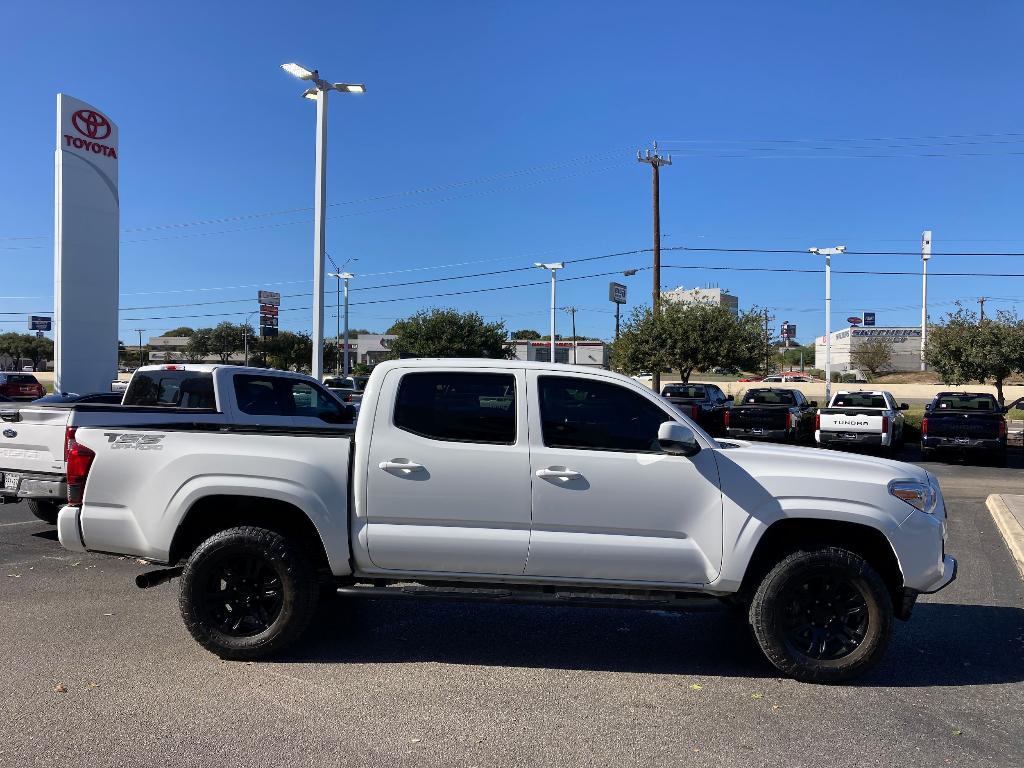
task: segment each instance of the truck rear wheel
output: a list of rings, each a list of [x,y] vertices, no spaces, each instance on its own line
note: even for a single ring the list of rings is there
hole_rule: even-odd
[[[54,525],[56,524],[61,505],[55,502],[45,500],[29,499],[28,504],[30,510],[35,517],[49,524]]]
[[[179,602],[185,624],[197,642],[220,657],[230,659],[255,659],[278,652],[299,638],[307,628],[315,612],[319,594],[319,585],[312,560],[300,546],[279,533],[264,528],[245,526],[221,531],[203,542],[190,557],[183,572]]]
[[[799,551],[784,558],[765,577],[756,591],[750,606],[749,617],[756,639],[767,658],[780,672],[803,682],[836,683],[853,679],[873,667],[884,654],[892,631],[893,609],[889,590],[875,569],[858,554],[838,548],[830,547],[812,551]]]

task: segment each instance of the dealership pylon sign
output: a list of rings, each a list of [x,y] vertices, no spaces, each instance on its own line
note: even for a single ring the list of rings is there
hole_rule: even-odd
[[[108,390],[117,370],[119,278],[119,259],[118,128],[107,114],[93,106],[64,94],[58,94],[55,170],[55,265],[54,269],[55,387],[57,391],[82,393]]]

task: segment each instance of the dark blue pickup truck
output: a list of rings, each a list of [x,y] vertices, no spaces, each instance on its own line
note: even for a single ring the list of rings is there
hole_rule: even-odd
[[[921,456],[926,459],[933,458],[937,452],[978,455],[989,458],[1002,467],[1006,463],[1007,429],[1004,410],[993,395],[986,393],[952,392],[939,392],[926,408],[921,425]]]

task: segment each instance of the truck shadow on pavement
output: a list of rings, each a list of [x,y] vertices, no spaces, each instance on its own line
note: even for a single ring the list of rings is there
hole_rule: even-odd
[[[450,664],[678,675],[682,676],[773,677],[778,675],[762,656],[744,620],[727,610],[694,613],[401,601],[385,600],[333,601],[299,647],[278,662],[297,663],[404,664],[430,662]],[[872,673],[851,684],[856,687],[916,687],[1010,683],[1024,680],[1024,610],[1010,607],[926,603],[917,605],[910,623],[897,622],[887,657]]]

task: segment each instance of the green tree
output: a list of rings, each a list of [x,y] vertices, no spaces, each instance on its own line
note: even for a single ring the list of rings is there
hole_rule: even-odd
[[[276,336],[262,338],[260,345],[260,351],[270,367],[286,370],[304,370],[309,368],[312,356],[312,342],[309,334],[286,331],[282,331]]]
[[[542,338],[540,333],[538,331],[531,329],[523,329],[512,332],[511,337],[514,340],[539,340]]]
[[[862,340],[851,349],[851,360],[859,369],[868,371],[873,378],[880,372],[890,366],[894,352],[893,343],[884,338],[880,337],[872,337]]]
[[[169,337],[184,337],[191,336],[195,333],[194,329],[186,326],[183,326],[166,331],[162,336]]]
[[[505,343],[506,330],[503,322],[486,323],[480,314],[474,312],[462,313],[454,309],[435,308],[430,310],[421,310],[411,317],[395,323],[389,331],[398,337],[392,342],[391,351],[395,356],[407,355],[419,357],[476,357],[506,359],[512,357],[514,353]]]
[[[201,328],[195,330],[190,334],[183,351],[187,360],[194,363],[201,362],[211,353],[212,347],[212,329],[206,328]]]
[[[725,307],[702,304],[685,305],[675,302],[664,304],[660,318],[655,318],[649,307],[636,308],[621,330],[619,339],[613,344],[612,353],[613,364],[629,375],[669,368],[677,370],[685,383],[695,370],[709,370],[718,367],[749,369],[763,365],[767,346],[763,326],[763,315],[754,310],[736,315]]]
[[[242,326],[225,321],[215,326],[210,332],[210,348],[212,353],[218,356],[221,363],[226,364],[230,361],[231,356],[243,349],[244,343]]]
[[[12,332],[0,333],[0,355],[7,355],[14,359],[15,363],[20,359],[28,359],[32,361],[33,367],[37,370],[41,370],[46,362],[53,359],[53,341],[46,337],[37,337],[33,334]]]
[[[959,305],[956,310],[946,316],[945,322],[929,328],[924,360],[940,375],[945,384],[985,383],[991,380],[995,386],[999,403],[1004,404],[1003,386],[1006,379],[1015,373],[1024,373],[1024,323],[1013,313],[1001,311],[994,317],[979,321],[975,313]]]

